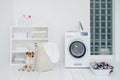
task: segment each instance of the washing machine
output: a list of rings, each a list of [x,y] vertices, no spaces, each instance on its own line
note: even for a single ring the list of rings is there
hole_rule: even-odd
[[[76,31],[68,31],[66,32],[65,33],[65,67],[77,68],[81,67],[79,68],[88,68],[89,66],[90,51],[90,33],[85,31],[84,33],[84,31],[80,32]]]

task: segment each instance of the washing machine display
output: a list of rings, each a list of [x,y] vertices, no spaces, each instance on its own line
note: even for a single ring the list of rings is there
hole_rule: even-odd
[[[71,43],[69,49],[71,55],[76,58],[81,58],[85,55],[86,51],[86,47],[85,46],[82,42],[78,41],[75,41]]]

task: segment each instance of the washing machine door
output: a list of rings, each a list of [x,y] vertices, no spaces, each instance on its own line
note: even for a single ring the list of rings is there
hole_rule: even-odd
[[[72,56],[76,58],[81,58],[85,55],[86,51],[86,47],[85,47],[84,43],[83,43],[80,41],[74,41],[70,44],[69,49],[69,51]]]

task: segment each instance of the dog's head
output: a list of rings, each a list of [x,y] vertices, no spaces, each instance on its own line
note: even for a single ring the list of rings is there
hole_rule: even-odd
[[[33,56],[34,58],[34,52],[31,52],[30,51],[26,52],[26,54],[27,56],[32,58]]]

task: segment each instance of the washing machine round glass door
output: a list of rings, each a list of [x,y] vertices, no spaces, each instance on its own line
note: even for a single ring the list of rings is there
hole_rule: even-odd
[[[76,58],[81,58],[85,55],[86,51],[86,47],[85,47],[84,43],[83,43],[79,41],[75,41],[71,43],[69,47],[69,51],[72,56]]]

